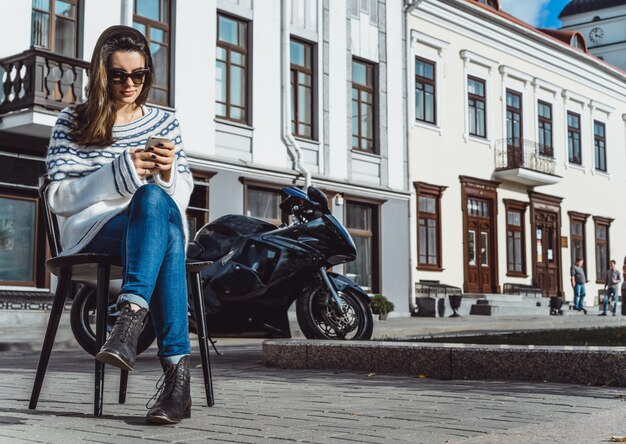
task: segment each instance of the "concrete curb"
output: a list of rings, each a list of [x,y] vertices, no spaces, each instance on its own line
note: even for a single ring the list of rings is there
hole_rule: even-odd
[[[345,342],[302,340],[265,340],[263,344],[264,365],[288,369],[339,369],[410,375],[418,377],[446,379],[505,380],[521,380],[600,385],[608,385],[626,387],[626,347],[523,346],[413,343],[352,341]]]

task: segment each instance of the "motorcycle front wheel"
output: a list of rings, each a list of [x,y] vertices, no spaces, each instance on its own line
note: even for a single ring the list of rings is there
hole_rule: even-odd
[[[95,326],[96,302],[96,292],[95,288],[84,285],[78,290],[75,296],[71,307],[70,316],[70,323],[73,334],[80,346],[91,355],[95,356],[96,352]],[[155,336],[150,315],[148,314],[140,332],[137,348],[137,355],[143,352],[155,341]],[[117,311],[114,299],[109,301],[108,310],[107,334],[112,330],[117,315]]]
[[[373,316],[370,307],[349,287],[338,293],[345,306],[345,313],[339,313],[329,292],[318,283],[308,286],[296,302],[296,311],[298,323],[304,335],[309,339],[352,340],[370,340],[373,330]]]

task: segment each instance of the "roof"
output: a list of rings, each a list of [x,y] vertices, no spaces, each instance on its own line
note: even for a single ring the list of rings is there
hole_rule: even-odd
[[[626,0],[571,0],[559,14],[559,18],[587,12],[600,10],[618,6],[626,5]]]
[[[551,36],[572,47],[572,39],[577,36],[582,45],[580,48],[583,52],[587,52],[586,41],[584,37],[581,33],[576,31],[560,30],[540,28],[537,28],[537,30],[543,33]]]
[[[546,32],[546,29],[539,29],[503,11],[492,8],[476,0],[464,0],[467,2],[472,4],[481,9],[488,11],[493,14],[524,28],[548,38],[570,49],[576,50],[598,63],[615,71],[619,72],[622,76],[626,74],[626,71],[623,70],[598,58],[587,52],[586,47],[581,49],[575,48],[571,45],[571,36],[577,34],[584,38],[580,33],[574,32],[570,35],[570,39],[566,41],[566,37],[565,33],[561,34],[550,31]],[[615,3],[626,4],[626,0],[597,0],[596,3]],[[573,0],[573,2],[582,2],[586,0]],[[589,3],[594,3],[590,0]]]
[[[527,29],[551,38],[567,46],[571,47],[571,37],[575,34],[581,34],[573,31],[563,31],[540,29],[533,26],[504,11],[493,8],[482,3],[477,0],[467,0],[477,6],[518,25]],[[586,53],[586,44],[582,51]]]

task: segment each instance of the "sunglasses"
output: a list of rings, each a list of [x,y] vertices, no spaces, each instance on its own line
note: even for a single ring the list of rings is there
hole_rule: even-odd
[[[144,83],[147,75],[148,75],[150,71],[149,67],[144,69],[140,69],[129,73],[119,69],[112,69],[108,70],[109,81],[114,84],[125,84],[129,76],[134,85],[138,86]]]

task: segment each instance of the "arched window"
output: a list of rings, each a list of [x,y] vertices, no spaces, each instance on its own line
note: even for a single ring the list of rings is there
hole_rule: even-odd
[[[493,8],[497,10],[499,10],[499,5],[497,0],[476,0],[480,3],[484,4]]]
[[[584,51],[586,47],[583,37],[577,34],[576,34],[571,38],[570,45],[574,47],[580,49]]]

